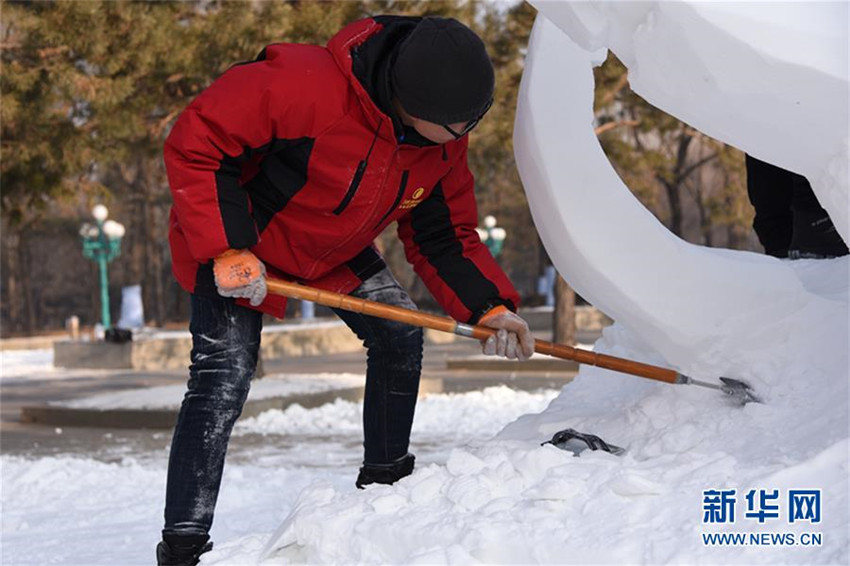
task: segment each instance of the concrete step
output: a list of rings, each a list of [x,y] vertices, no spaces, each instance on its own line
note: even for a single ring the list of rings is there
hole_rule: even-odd
[[[130,369],[140,371],[150,371],[183,369],[188,365],[192,346],[191,336],[188,331],[168,331],[144,335],[129,342],[119,344],[100,341],[82,341],[60,340],[52,343],[54,352],[54,366],[67,369]],[[339,320],[328,320],[299,324],[284,324],[269,326],[263,330],[260,355],[261,360],[281,358],[305,357],[355,352],[363,349],[362,341]],[[453,343],[460,338],[452,334],[426,329],[425,334],[425,343],[441,345]]]

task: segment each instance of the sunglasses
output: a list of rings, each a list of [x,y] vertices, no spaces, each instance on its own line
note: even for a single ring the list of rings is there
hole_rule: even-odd
[[[455,139],[459,139],[468,133],[477,126],[480,121],[489,110],[493,103],[492,97],[479,115],[479,116],[468,122],[460,132],[457,132],[447,125],[443,125],[443,128],[451,134]]]

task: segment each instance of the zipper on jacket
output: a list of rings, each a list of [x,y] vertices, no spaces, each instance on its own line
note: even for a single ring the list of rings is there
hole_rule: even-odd
[[[408,180],[409,170],[403,171],[397,195],[392,205],[375,225],[375,229],[376,228],[381,225],[384,221],[396,208],[399,204],[402,198],[406,188]]]
[[[304,280],[309,280],[314,277],[315,272],[325,259],[339,249],[343,249],[354,239],[359,235],[359,231],[353,229],[343,241],[339,242],[337,246],[328,249],[314,261],[303,277]],[[376,199],[374,208],[370,209],[371,212],[363,222],[364,226],[371,222],[371,219],[374,218],[377,212],[377,206],[381,196],[384,192],[390,175],[393,170],[396,158],[399,152],[399,147],[397,145],[391,154],[387,163],[386,172],[382,177],[379,188],[376,194]]]
[[[375,145],[382,123],[379,123],[368,151],[366,157],[359,162],[353,178],[342,200],[337,207],[333,210],[333,214],[338,216],[345,210],[355,195],[368,165],[368,161]]]
[[[354,196],[358,188],[367,167],[367,162],[365,159],[360,161],[356,170],[354,176],[344,197],[335,210],[334,208],[333,214],[340,215],[348,205]]]

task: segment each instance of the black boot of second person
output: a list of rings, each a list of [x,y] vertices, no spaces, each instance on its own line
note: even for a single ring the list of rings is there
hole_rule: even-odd
[[[360,469],[358,477],[356,481],[356,488],[363,489],[366,485],[375,484],[384,484],[389,485],[411,474],[414,468],[415,456],[409,453],[401,458],[393,462],[386,464],[373,464],[365,463]]]
[[[814,211],[794,211],[793,235],[789,248],[788,258],[793,259],[821,259],[838,257],[848,255],[848,248],[837,231],[825,210],[821,209]]]

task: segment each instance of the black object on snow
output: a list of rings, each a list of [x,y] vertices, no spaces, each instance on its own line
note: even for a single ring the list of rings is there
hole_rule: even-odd
[[[625,453],[625,449],[608,443],[595,435],[585,433],[581,433],[572,429],[564,429],[554,434],[551,440],[541,443],[541,446],[547,444],[551,444],[563,450],[572,452],[577,456],[582,452],[588,449],[595,451],[600,450],[611,453],[615,455],[621,455]]]

